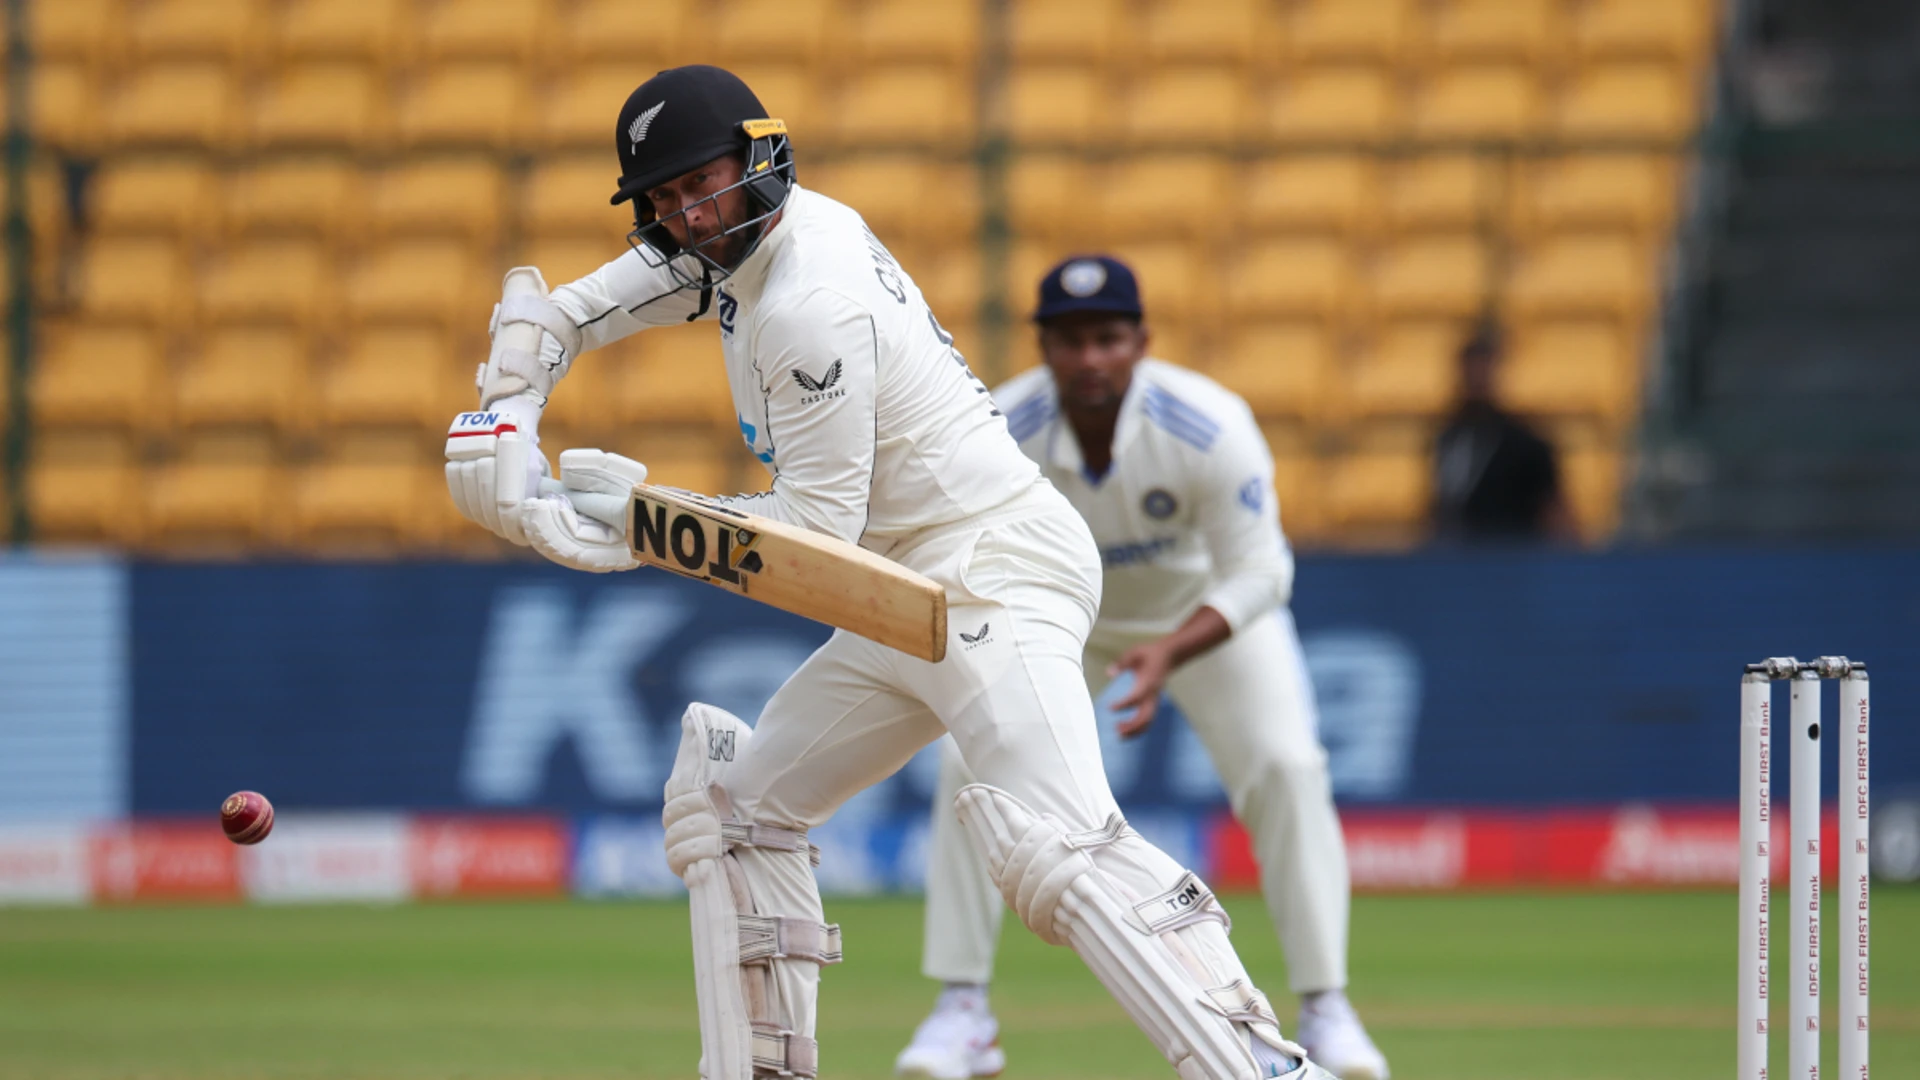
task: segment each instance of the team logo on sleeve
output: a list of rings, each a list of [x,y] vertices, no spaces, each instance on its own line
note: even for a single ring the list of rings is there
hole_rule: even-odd
[[[1164,520],[1173,516],[1179,507],[1177,501],[1171,493],[1161,488],[1156,488],[1147,492],[1142,500],[1142,509],[1147,516],[1156,520]]]
[[[811,404],[831,398],[844,397],[845,389],[835,389],[843,374],[843,361],[835,360],[818,379],[797,367],[792,373],[795,382],[809,394],[801,399],[801,404]]]
[[[1262,509],[1265,499],[1265,486],[1260,477],[1255,477],[1248,480],[1238,489],[1237,500],[1244,507],[1250,511],[1257,513]]]

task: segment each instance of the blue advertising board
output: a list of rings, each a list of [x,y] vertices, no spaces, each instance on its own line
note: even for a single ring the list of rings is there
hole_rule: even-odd
[[[136,563],[125,576],[130,808],[137,813],[201,812],[241,786],[272,791],[279,806],[305,808],[549,809],[587,815],[646,816],[657,807],[686,701],[707,700],[749,718],[828,631],[818,625],[690,582],[646,572],[600,578],[536,564],[192,565]],[[1318,698],[1338,796],[1348,804],[1529,805],[1733,799],[1737,779],[1736,708],[1740,664],[1773,653],[1844,653],[1873,663],[1877,710],[1875,766],[1879,792],[1920,788],[1920,736],[1902,718],[1920,662],[1920,556],[1904,553],[1742,553],[1713,551],[1594,555],[1504,552],[1301,558],[1294,607]],[[1181,723],[1161,723],[1136,743],[1108,743],[1108,767],[1123,803],[1147,811],[1218,804],[1221,795],[1203,751]],[[924,754],[892,781],[842,812],[872,817],[924,806],[934,771]]]

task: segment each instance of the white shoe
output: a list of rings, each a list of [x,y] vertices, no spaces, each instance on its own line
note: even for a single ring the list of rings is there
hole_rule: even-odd
[[[1341,1080],[1389,1080],[1390,1075],[1386,1058],[1370,1038],[1353,1007],[1341,991],[1329,991],[1302,1002],[1295,1039],[1306,1048],[1310,1059]]]
[[[998,1076],[1005,1068],[1005,1054],[997,1042],[998,1026],[981,989],[953,987],[943,992],[929,1016],[918,1027],[909,1045],[896,1059],[895,1071],[898,1076],[934,1080],[967,1080]]]

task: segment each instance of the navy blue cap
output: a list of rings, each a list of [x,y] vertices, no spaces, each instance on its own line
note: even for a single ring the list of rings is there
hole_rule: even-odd
[[[1052,269],[1042,280],[1039,287],[1039,302],[1032,318],[1037,322],[1076,312],[1101,312],[1143,317],[1144,313],[1135,274],[1127,265],[1115,258],[1105,255],[1081,255],[1071,257]]]

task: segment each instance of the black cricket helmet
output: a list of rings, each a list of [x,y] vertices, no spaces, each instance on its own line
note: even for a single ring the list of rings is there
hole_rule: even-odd
[[[632,92],[620,111],[615,135],[621,175],[612,204],[632,200],[636,225],[628,240],[650,264],[668,268],[681,289],[708,291],[729,276],[758,246],[790,191],[795,171],[784,121],[770,117],[749,87],[737,75],[712,65],[689,65],[659,72]],[[743,179],[658,221],[645,191],[731,152],[742,154],[745,167]],[[737,189],[744,189],[750,211],[745,221],[726,223],[716,235],[683,248],[673,237],[665,222],[705,203]],[[747,234],[750,242],[731,265],[722,264],[712,253],[726,238]]]

